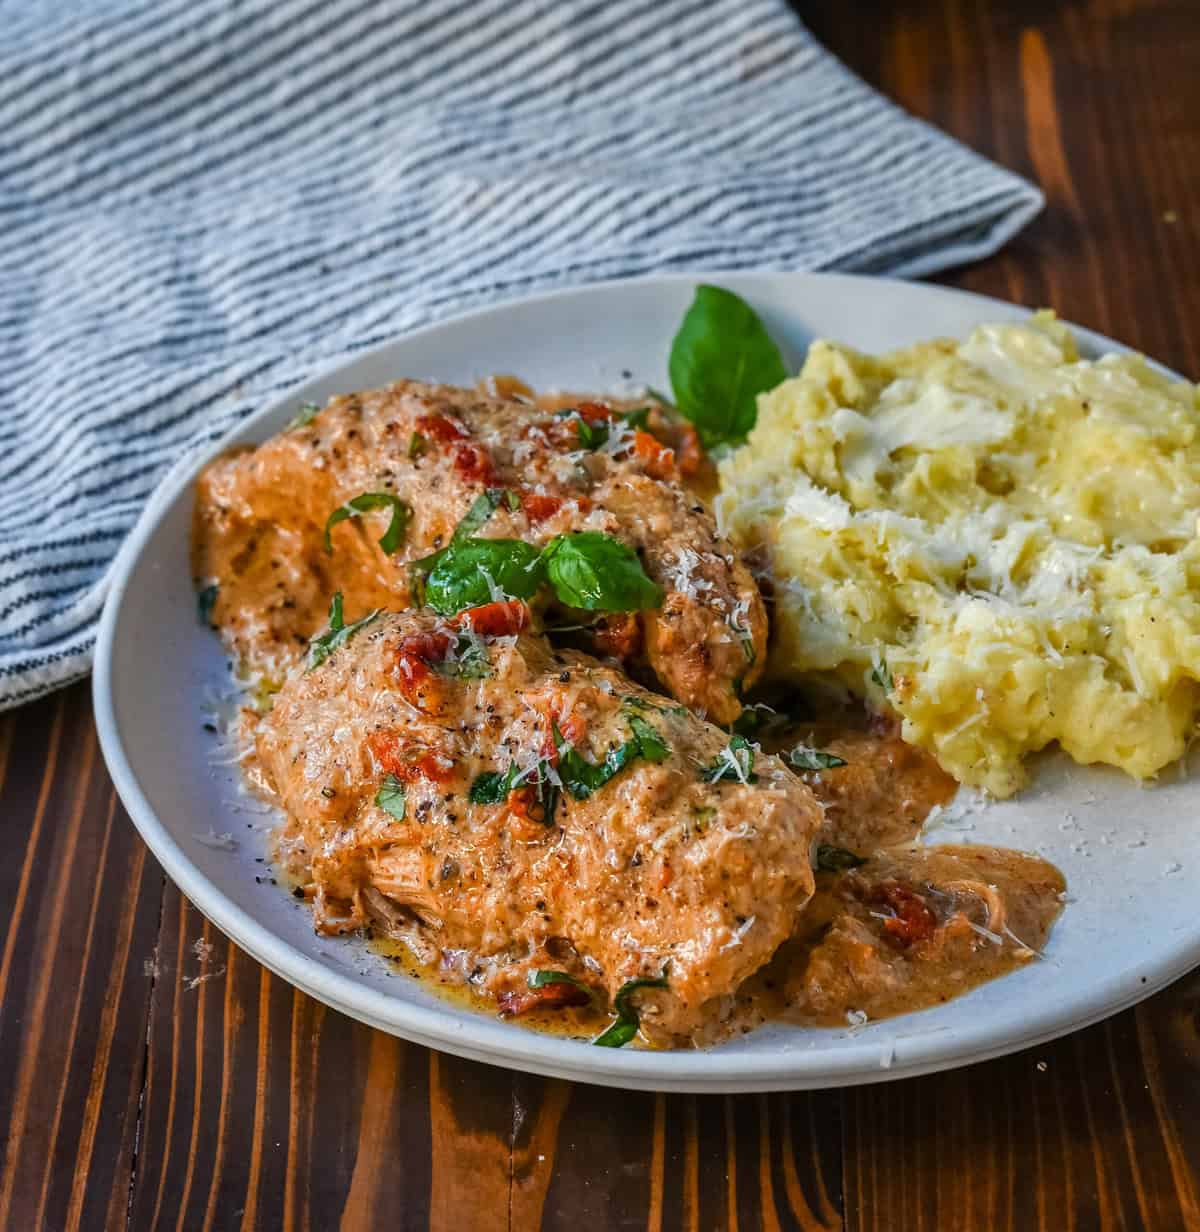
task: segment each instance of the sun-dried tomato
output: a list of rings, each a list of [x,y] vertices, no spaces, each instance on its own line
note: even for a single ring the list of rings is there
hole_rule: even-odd
[[[563,718],[563,712],[566,708],[566,699],[561,697],[551,697],[541,707],[545,722],[545,729],[541,751],[541,756],[552,765],[558,765],[558,752],[554,732],[556,725],[566,744],[577,745],[587,732],[587,720],[576,708]]]
[[[679,444],[676,454],[676,462],[681,476],[689,477],[697,473],[704,460],[704,452],[698,433],[692,425],[686,424],[679,428]]]
[[[570,983],[555,982],[537,988],[501,992],[497,998],[500,1011],[504,1016],[513,1017],[538,1009],[587,1005],[590,999],[587,990]]]
[[[590,424],[594,425],[613,421],[616,417],[616,413],[609,407],[599,403],[591,402],[583,402],[573,408],[581,418]]]
[[[899,948],[907,948],[932,936],[937,927],[937,918],[924,899],[912,890],[894,881],[885,881],[875,888],[867,900],[872,904],[888,908],[892,914],[883,920],[883,927],[888,939]]]
[[[648,432],[637,430],[634,440],[634,449],[645,470],[651,477],[665,480],[675,476],[675,451],[664,445]]]
[[[392,774],[402,781],[411,783],[423,780],[444,783],[453,777],[455,766],[452,758],[425,745],[408,743],[396,732],[376,732],[369,737],[367,743],[376,762],[383,772]]]
[[[530,618],[529,606],[521,599],[494,602],[466,610],[454,618],[452,622],[456,627],[468,627],[481,637],[498,637],[518,634],[528,626]]]
[[[637,653],[642,643],[642,632],[638,617],[633,613],[615,613],[598,619],[592,630],[592,637],[598,652],[622,660],[627,660]]]
[[[401,692],[412,704],[429,713],[436,713],[441,707],[443,700],[442,682],[430,665],[444,661],[451,644],[450,634],[435,630],[407,635],[398,642],[393,651],[392,669]]]
[[[426,437],[442,443],[465,440],[469,438],[469,433],[464,426],[442,414],[425,414],[417,418],[416,425],[417,431]]]
[[[455,447],[453,462],[454,469],[464,480],[474,483],[480,483],[487,487],[498,487],[498,477],[491,459],[485,448],[474,444],[461,444]]]
[[[520,501],[522,509],[528,519],[533,523],[538,523],[546,520],[553,516],[561,509],[564,503],[563,499],[557,496],[526,491],[520,493]]]

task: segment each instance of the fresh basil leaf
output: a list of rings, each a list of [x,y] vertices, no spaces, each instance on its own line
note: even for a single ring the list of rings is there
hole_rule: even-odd
[[[636,430],[646,430],[648,425],[648,420],[651,409],[649,406],[638,408],[625,414],[621,417],[629,427]]]
[[[818,871],[841,873],[863,865],[867,860],[846,849],[834,846],[821,844],[817,848],[815,866]]]
[[[847,765],[845,759],[830,753],[803,745],[798,745],[785,754],[785,758],[795,769],[807,771],[819,771]]]
[[[606,444],[609,438],[609,425],[603,422],[591,423],[580,416],[577,422],[578,439],[580,447],[589,451],[594,451]]]
[[[454,541],[440,552],[416,562],[410,569],[410,578],[420,579],[415,587],[419,601],[443,615],[453,615],[465,609],[484,605],[492,601],[492,589],[489,580],[512,598],[529,599],[536,593],[544,577],[538,550],[524,541],[511,539],[468,539]]]
[[[636,553],[622,542],[601,532],[581,531],[555,536],[541,552],[547,574],[557,597],[566,606],[584,610],[624,612],[660,607],[663,600],[663,588],[646,576]]]
[[[646,698],[636,695],[621,695],[621,701],[623,706],[630,709],[680,716],[686,715],[688,711],[686,707],[681,705],[666,705],[653,702]]]
[[[212,627],[212,613],[219,594],[219,584],[213,583],[201,589],[197,594],[197,613],[200,624],[206,627]]]
[[[555,984],[568,984],[586,993],[590,999],[593,991],[587,984],[565,972],[548,969],[540,969],[527,971],[527,984],[530,989],[537,989]]]
[[[640,741],[636,736],[610,751],[602,763],[592,763],[564,739],[556,723],[552,727],[558,758],[557,771],[567,792],[576,800],[585,800],[611,779],[640,754]]]
[[[630,999],[633,993],[646,988],[669,988],[665,967],[663,975],[656,978],[643,978],[627,981],[619,990],[614,1000],[615,1019],[605,1031],[591,1042],[596,1046],[609,1047],[621,1047],[635,1037],[640,1027],[640,1015]]]
[[[333,550],[331,531],[336,525],[345,520],[362,516],[366,512],[382,509],[390,509],[392,514],[387,530],[378,541],[379,545],[388,556],[395,553],[400,546],[412,511],[408,505],[393,494],[385,492],[365,492],[353,498],[337,508],[328,517],[324,532],[324,551],[331,555]]]
[[[480,493],[458,524],[452,536],[452,544],[471,538],[486,523],[503,502],[511,510],[521,507],[519,497],[509,489],[492,488]]]
[[[755,755],[754,747],[743,735],[735,734],[731,738],[726,748],[701,773],[702,780],[709,784],[724,781],[752,783],[758,779],[753,770]]]
[[[358,632],[381,615],[382,609],[375,609],[357,621],[349,625],[344,625],[342,592],[335,592],[331,603],[327,633],[311,640],[309,647],[307,670],[311,671],[322,664],[339,648],[344,645]]]
[[[435,671],[444,676],[462,679],[480,679],[490,677],[493,673],[489,654],[486,645],[482,639],[468,632],[458,634],[454,655],[433,665]]]
[[[411,436],[408,451],[408,458],[411,460],[416,460],[426,453],[428,449],[428,439],[421,433],[415,430]]]
[[[512,788],[511,783],[516,767],[510,767],[509,771],[503,774],[495,771],[484,772],[477,776],[472,783],[468,793],[470,802],[476,804],[498,804],[504,801]]]
[[[406,812],[406,787],[395,775],[389,773],[385,777],[381,786],[374,797],[374,803],[398,821],[404,821]]]
[[[307,426],[315,417],[321,409],[319,405],[313,402],[306,402],[301,404],[296,414],[287,424],[283,430],[287,431],[297,428]]]
[[[610,751],[601,763],[591,762],[565,740],[556,723],[551,725],[559,760],[557,770],[565,789],[575,800],[585,800],[614,777],[636,758],[640,757],[653,763],[659,763],[670,755],[670,748],[655,729],[637,715],[627,715],[632,734],[630,739]]]
[[[640,756],[651,763],[660,763],[668,758],[671,752],[670,747],[654,727],[636,714],[630,714],[626,716],[634,735],[638,742]]]
[[[788,375],[779,350],[754,310],[735,293],[715,286],[700,285],[671,346],[669,369],[676,407],[694,424],[705,447],[743,442],[756,423],[757,395],[780,384]]]
[[[505,802],[512,791],[525,786],[534,788],[536,801],[542,805],[544,815],[541,823],[548,826],[552,824],[556,813],[560,794],[557,785],[551,782],[548,773],[548,764],[544,759],[538,761],[530,772],[522,772],[514,763],[503,773],[492,771],[479,774],[472,783],[468,795],[471,802],[477,804],[500,804]]]

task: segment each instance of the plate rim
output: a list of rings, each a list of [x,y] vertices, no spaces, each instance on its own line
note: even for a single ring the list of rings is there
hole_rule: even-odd
[[[211,445],[187,451],[162,479],[110,566],[108,589],[97,634],[92,689],[96,727],[101,750],[120,799],[147,846],[183,894],[222,932],[283,980],[348,1016],[413,1042],[473,1060],[542,1075],[623,1088],[701,1094],[830,1088],[898,1079],[961,1066],[1037,1046],[1120,1012],[1176,980],[1200,962],[1200,934],[1160,953],[1136,980],[1116,974],[1093,984],[1085,997],[1031,1015],[1032,1031],[999,1034],[974,1027],[940,1039],[934,1031],[911,1036],[865,1032],[862,1040],[831,1053],[798,1049],[743,1054],[704,1050],[590,1050],[588,1044],[529,1031],[505,1030],[501,1039],[485,1039],[498,1024],[486,1015],[445,1006],[424,1006],[394,997],[322,965],[245,912],[189,859],[146,798],[124,746],[116,714],[112,678],[114,646],[122,608],[135,567],[162,517],[210,459],[303,401],[307,392],[399,344],[411,345],[441,331],[468,328],[514,309],[599,292],[612,294],[641,288],[715,281],[748,290],[771,283],[882,284],[994,307],[1009,315],[1023,306],[970,291],[902,279],[840,273],[704,271],[601,281],[510,298],[448,318],[337,358],[243,419]],[[1067,322],[1076,337],[1092,349],[1141,354],[1102,334]],[[1153,368],[1178,380],[1180,375],[1148,358]],[[904,1023],[911,1016],[899,1016],[878,1025]],[[895,1052],[896,1039],[905,1039],[904,1053]],[[884,1064],[890,1048],[895,1063]]]

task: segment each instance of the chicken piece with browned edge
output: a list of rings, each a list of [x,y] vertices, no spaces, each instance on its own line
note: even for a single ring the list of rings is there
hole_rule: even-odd
[[[719,723],[731,723],[741,710],[740,696],[758,676],[765,661],[767,621],[757,585],[706,509],[685,489],[681,478],[696,467],[700,453],[690,426],[670,422],[657,405],[630,416],[589,401],[554,413],[520,400],[488,397],[472,390],[402,381],[384,389],[334,398],[323,411],[257,447],[215,460],[199,479],[192,564],[199,586],[215,597],[210,616],[243,668],[277,686],[323,620],[331,594],[342,591],[348,620],[373,608],[413,606],[411,563],[446,547],[476,501],[487,491],[504,495],[476,536],[520,540],[540,550],[557,537],[584,531],[611,537],[632,550],[662,598],[635,611],[596,603],[587,622],[595,651],[631,664],[646,662],[671,695]]]
[[[732,1010],[733,993],[789,936],[814,887],[809,853],[823,814],[811,791],[779,761],[633,683],[619,671],[577,651],[558,651],[528,631],[529,609],[519,602],[496,602],[446,619],[424,609],[375,616],[334,646],[332,634],[317,642],[316,666],[294,672],[257,726],[254,777],[288,815],[278,840],[280,860],[311,900],[319,930],[339,932],[371,925],[515,1013],[532,1004],[561,1001],[568,982],[611,1004],[629,980],[666,980],[636,993],[643,1032],[656,1043],[683,1043]]]

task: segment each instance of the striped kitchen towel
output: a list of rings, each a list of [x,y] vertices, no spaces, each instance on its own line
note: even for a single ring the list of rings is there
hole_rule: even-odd
[[[781,0],[95,0],[86,5],[0,0],[0,574],[0,706],[16,705],[86,673],[112,556],[170,462],[329,360],[460,309],[539,288],[667,270],[817,268],[921,274],[993,252],[1039,209],[1037,190],[893,107],[822,50]]]

